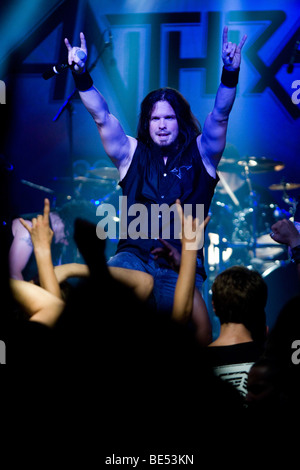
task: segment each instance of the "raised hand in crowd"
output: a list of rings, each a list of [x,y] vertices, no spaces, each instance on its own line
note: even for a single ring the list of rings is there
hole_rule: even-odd
[[[270,235],[273,240],[279,243],[285,244],[289,246],[290,248],[294,248],[295,246],[300,245],[300,234],[292,221],[288,219],[281,219],[271,226],[272,233]]]
[[[286,219],[283,219],[276,222],[271,228],[272,232],[270,235],[272,239],[279,243],[285,244],[289,247],[289,251],[292,261],[296,263],[297,269],[297,275],[300,284],[300,234],[297,229],[294,223],[290,220]]]
[[[49,222],[50,206],[49,199],[45,198],[44,203],[44,209],[43,214],[39,214],[37,217],[32,219],[31,225],[21,218],[20,219],[21,224],[28,230],[32,241],[34,253],[38,269],[38,274],[40,286],[46,290],[60,298],[61,298],[61,290],[55,274],[52,260],[51,247],[53,236],[53,231],[50,226]]]
[[[211,325],[206,305],[201,293],[195,286],[195,280],[197,256],[197,251],[203,237],[204,229],[209,220],[209,215],[201,226],[197,218],[193,219],[191,215],[184,215],[182,209],[179,198],[176,203],[177,213],[181,221],[181,240],[182,250],[180,255],[178,250],[165,240],[160,239],[163,246],[152,250],[152,254],[157,258],[161,256],[165,257],[172,268],[179,273],[175,289],[172,316],[177,322],[187,323],[190,319],[196,328],[195,334],[198,341],[205,346],[211,342]]]

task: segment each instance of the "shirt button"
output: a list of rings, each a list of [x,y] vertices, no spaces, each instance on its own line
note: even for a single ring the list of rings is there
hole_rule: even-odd
[[[161,195],[162,200],[164,197],[164,195]]]
[[[166,177],[167,175],[167,173],[164,173],[163,176]]]

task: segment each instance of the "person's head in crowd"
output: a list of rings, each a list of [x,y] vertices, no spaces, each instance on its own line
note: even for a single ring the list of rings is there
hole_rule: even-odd
[[[68,240],[73,240],[74,236],[74,223],[77,218],[81,218],[86,220],[92,223],[96,224],[97,220],[96,213],[96,206],[90,202],[86,200],[82,200],[72,199],[53,211],[58,214],[63,223],[65,235]]]
[[[267,286],[261,275],[257,271],[251,270],[243,266],[233,266],[226,269],[215,277],[212,287],[212,301],[214,310],[219,319],[221,324],[235,323],[244,325],[249,331],[253,340],[263,344],[266,337],[266,317],[265,310],[267,299]]]

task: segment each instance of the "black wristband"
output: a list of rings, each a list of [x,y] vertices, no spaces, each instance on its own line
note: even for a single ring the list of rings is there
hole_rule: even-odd
[[[299,265],[300,261],[300,245],[298,245],[291,249],[291,257],[292,261]]]
[[[79,92],[80,91],[85,91],[91,88],[93,84],[93,80],[88,71],[84,71],[83,73],[78,74],[74,72],[72,72],[73,77],[74,79],[75,85]]]
[[[240,68],[234,71],[230,71],[228,70],[223,66],[221,78],[221,83],[227,87],[232,88],[236,87],[238,82]]]

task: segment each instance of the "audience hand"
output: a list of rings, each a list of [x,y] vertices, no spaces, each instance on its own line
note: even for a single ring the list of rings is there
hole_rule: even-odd
[[[44,210],[43,215],[39,215],[35,218],[32,219],[32,227],[25,221],[21,218],[19,219],[21,223],[28,231],[31,237],[31,238],[35,252],[38,251],[49,250],[50,248],[53,237],[53,232],[50,226],[49,221],[50,207],[50,203],[47,197],[44,201]]]
[[[300,244],[300,235],[298,231],[293,222],[287,219],[277,221],[275,224],[273,224],[271,228],[272,232],[270,235],[273,240],[279,243],[285,244],[292,248]]]

